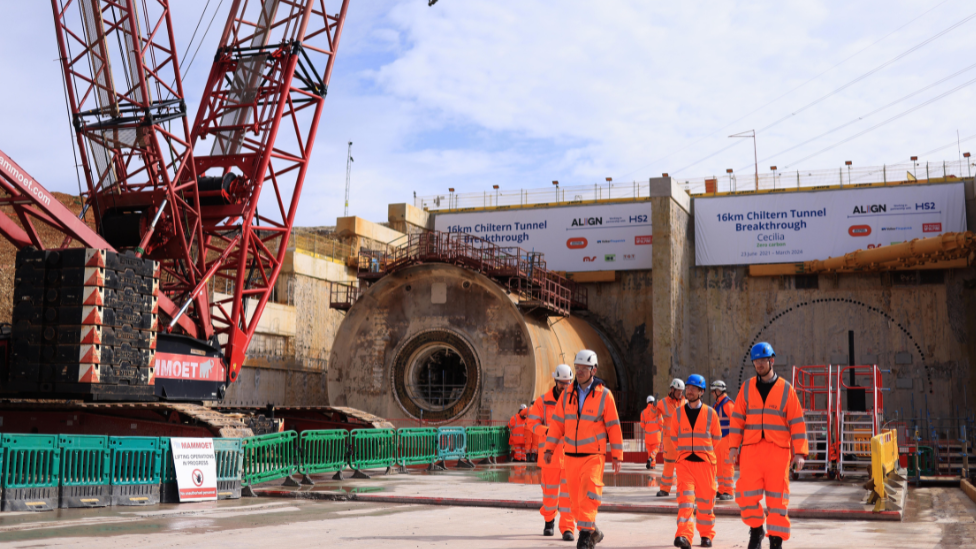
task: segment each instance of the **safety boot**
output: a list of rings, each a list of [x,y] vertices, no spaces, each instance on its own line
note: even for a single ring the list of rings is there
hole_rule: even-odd
[[[595,545],[601,542],[604,538],[604,534],[599,528],[595,526],[593,532],[591,536],[592,543]]]
[[[778,536],[769,536],[770,545],[770,549],[781,549],[783,545],[783,539]]]
[[[674,541],[674,546],[684,549],[690,549],[691,545],[690,541],[686,538],[682,536],[683,537],[676,537]]]
[[[713,547],[712,542],[710,538],[706,537],[702,537],[700,546],[703,547]]]
[[[652,468],[651,461],[649,458],[646,463],[646,469],[650,470]]]
[[[563,532],[562,537],[563,541],[574,541],[574,535],[572,531],[566,530],[568,531]]]
[[[761,526],[756,528],[750,528],[750,538],[749,543],[746,549],[761,549],[761,545],[765,532]]]
[[[554,536],[555,527],[554,520],[545,522],[544,530],[543,535],[546,536]]]
[[[577,549],[594,549],[595,545],[591,538],[592,532],[588,530],[580,530],[578,539],[577,540]]]
[[[666,492],[662,490],[658,490],[660,491],[656,494],[656,497],[665,497],[669,496],[669,492]]]

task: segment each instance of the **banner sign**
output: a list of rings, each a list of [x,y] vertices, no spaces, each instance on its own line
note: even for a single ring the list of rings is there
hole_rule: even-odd
[[[224,381],[226,377],[226,371],[220,358],[212,357],[155,352],[155,378],[178,379],[200,381]]]
[[[171,438],[171,451],[173,456],[180,502],[197,501],[209,501],[217,499],[217,483],[216,460],[213,439],[209,438]]]
[[[435,213],[435,231],[472,234],[503,247],[517,246],[526,251],[543,252],[548,270],[571,272],[650,269],[652,241],[651,222],[651,207],[648,202],[485,211],[464,213]]]
[[[839,256],[861,249],[866,249],[934,236],[947,232],[967,231],[964,186],[960,183],[919,185],[703,198],[694,199],[696,266],[803,262]]]

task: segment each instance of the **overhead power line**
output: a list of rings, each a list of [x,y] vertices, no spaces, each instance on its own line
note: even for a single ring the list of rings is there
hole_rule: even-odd
[[[762,110],[812,82],[864,52],[938,8],[951,0],[945,0],[926,11],[920,14],[868,45],[825,70],[749,112],[730,122],[716,130],[688,144],[628,173],[618,177],[623,178],[646,168],[687,149],[696,144],[725,130],[757,112]],[[710,155],[705,159],[730,148],[726,147]]]

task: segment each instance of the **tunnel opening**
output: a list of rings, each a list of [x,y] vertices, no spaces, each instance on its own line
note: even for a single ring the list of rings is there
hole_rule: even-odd
[[[411,417],[434,422],[446,422],[463,415],[476,399],[479,388],[480,374],[479,365],[472,347],[458,334],[445,330],[432,330],[417,335],[409,340],[397,351],[392,370],[394,395],[401,408]]]
[[[461,399],[468,381],[466,366],[461,355],[451,347],[440,345],[432,345],[416,354],[410,365],[407,388],[413,400],[429,411],[442,411],[454,405]]]

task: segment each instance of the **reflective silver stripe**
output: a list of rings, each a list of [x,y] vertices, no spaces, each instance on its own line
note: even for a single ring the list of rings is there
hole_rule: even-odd
[[[777,514],[786,517],[787,515],[787,509],[783,508],[779,508],[770,506],[767,506],[767,510],[769,514]]]
[[[565,485],[569,483],[568,482],[564,477],[560,482],[561,485]]]
[[[680,494],[683,496],[694,496],[695,494],[696,493],[692,490],[690,491],[684,491]]]
[[[711,526],[715,524],[715,520],[713,519],[705,520],[707,519],[698,519],[697,522],[698,525],[704,525]]]
[[[790,528],[771,524],[767,524],[766,528],[772,532],[778,532],[788,534],[790,533]]]
[[[740,390],[744,395],[745,407],[748,411],[749,407],[749,396],[751,388],[755,386],[756,378],[757,377],[753,377],[748,380],[744,388]]]
[[[606,423],[606,427],[618,426],[620,425],[620,421],[618,420],[613,420],[611,421]]]
[[[572,509],[568,508],[559,507],[558,510],[561,513],[569,513],[572,511],[570,510]]]
[[[679,503],[678,507],[679,509],[686,508],[695,508],[695,504],[693,503]]]
[[[556,405],[556,402],[554,401],[544,401],[542,402],[546,405],[552,405],[552,406]]]
[[[732,412],[732,417],[739,419],[745,420],[746,418],[746,416],[735,411]]]
[[[769,498],[776,498],[780,499],[784,496],[782,492],[777,492],[765,491],[765,496]]]
[[[765,490],[761,489],[757,489],[759,490],[754,490],[742,492],[741,494],[743,497],[747,497],[762,496]]]
[[[665,463],[675,463],[675,460],[670,460],[665,458]]]
[[[593,415],[584,414],[580,416],[580,420],[595,422],[599,419],[599,416]]]
[[[757,503],[756,505],[740,506],[741,511],[742,510],[756,510],[760,508],[760,507]]]
[[[541,421],[543,418],[539,416],[531,414],[529,416],[528,414],[528,419],[532,419]]]
[[[552,417],[554,421],[556,421],[562,423],[565,421],[563,417],[558,415],[554,413]]]
[[[598,433],[595,438],[598,440],[606,440],[607,438],[607,434],[605,433]]]
[[[623,444],[612,444],[611,442],[610,446],[611,450],[623,450]]]
[[[559,489],[559,485],[548,485],[544,484],[541,486],[545,489],[556,491]]]
[[[607,395],[610,391],[604,387],[602,394],[600,403],[597,412],[597,417],[602,417],[604,413],[605,404]]]
[[[653,429],[655,430],[645,431],[645,434],[653,434],[661,432],[661,430],[659,429]]]
[[[593,522],[577,521],[577,526],[580,528],[586,528],[591,529],[595,528],[595,523]]]
[[[558,438],[550,436],[547,436],[546,441],[550,443],[557,444],[560,442]]]
[[[697,452],[709,452],[714,449],[710,446],[678,446],[678,452],[684,451]]]
[[[743,430],[742,429],[734,428],[730,428],[729,430],[730,434],[737,434],[741,435],[743,434]]]
[[[792,387],[790,383],[784,380],[783,381],[784,384],[782,397],[779,409],[783,412],[785,418],[785,410],[789,395],[792,389]]]
[[[587,496],[589,499],[598,501],[602,501],[602,496],[590,491],[587,491]]]
[[[710,500],[704,498],[700,498],[696,497],[696,502],[699,503],[708,503],[712,500]]]
[[[680,517],[677,519],[677,523],[680,524],[693,521],[695,519],[692,517],[688,517],[686,518]]]
[[[543,506],[543,509],[547,511],[556,511],[558,507],[554,506]]]
[[[789,421],[788,424],[792,426],[792,425],[799,424],[804,422],[804,417],[800,416]]]
[[[573,413],[572,414],[568,414],[565,416],[565,420],[578,420],[578,418],[577,414]]]
[[[807,435],[804,431],[804,433],[794,434],[792,436],[792,440],[805,440],[807,439]]]

